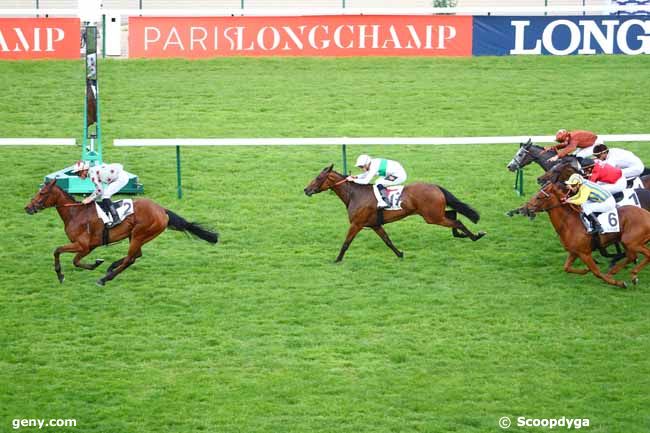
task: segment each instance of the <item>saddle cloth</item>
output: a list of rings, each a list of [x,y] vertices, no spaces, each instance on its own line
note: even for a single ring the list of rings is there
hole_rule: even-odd
[[[125,218],[134,213],[133,199],[125,199],[113,203],[116,209],[119,219],[118,224],[122,222]],[[98,203],[95,203],[98,217],[106,224],[112,222],[112,218],[110,214],[106,214],[99,205]]]
[[[635,189],[641,189],[645,188],[643,183],[640,177],[635,177],[637,178],[627,179],[627,184],[628,188]]]
[[[597,218],[603,230],[603,233],[616,233],[620,232],[618,211],[616,208],[616,210],[599,214]],[[588,229],[591,229],[591,224],[587,221],[583,219]]]
[[[401,198],[404,187],[402,184],[398,186],[394,186],[386,187],[385,191],[388,197],[384,200],[389,206],[383,210],[401,210]],[[373,191],[375,194],[376,198],[379,198],[379,193],[376,186],[373,184]]]
[[[629,205],[637,207],[641,207],[639,199],[634,189],[628,188],[614,195],[616,202],[616,206],[619,207]]]

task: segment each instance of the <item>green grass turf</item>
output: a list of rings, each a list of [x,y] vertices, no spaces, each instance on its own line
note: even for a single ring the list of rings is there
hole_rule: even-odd
[[[307,198],[301,189],[331,161],[341,168],[339,147],[259,147],[191,148],[183,149],[184,199],[175,198],[174,148],[112,148],[112,138],[167,137],[401,136],[551,134],[561,127],[593,129],[599,133],[647,132],[650,57],[599,56],[560,58],[398,59],[221,59],[210,61],[101,61],[99,70],[106,161],[118,161],[140,176],[149,197],[189,219],[202,221],[220,231],[223,241],[215,247],[168,231],[146,246],[140,261],[105,287],[94,286],[101,273],[74,269],[69,255],[62,258],[66,281],[60,286],[52,267],[52,250],[67,241],[54,209],[30,217],[22,211],[45,174],[69,165],[80,156],[80,148],[1,148],[0,162],[6,177],[0,188],[3,205],[0,298],[0,431],[11,431],[12,418],[75,418],[79,424],[71,432],[491,432],[501,416],[590,418],[590,432],[649,432],[650,270],[640,273],[640,286],[627,290],[613,289],[593,277],[563,274],[564,252],[545,214],[534,221],[505,218],[504,212],[526,201],[513,193],[514,176],[505,169],[517,146],[352,146],[350,159],[361,151],[400,160],[413,180],[438,183],[481,211],[481,222],[469,228],[487,230],[488,236],[477,243],[452,238],[450,231],[413,217],[385,227],[406,258],[398,260],[371,230],[360,233],[340,265],[333,264],[348,226],[343,206],[331,192]],[[84,68],[81,62],[1,62],[0,136],[81,137]],[[96,251],[89,257],[116,260],[125,254],[126,244]],[[648,142],[623,144],[650,163]],[[526,195],[534,193],[538,166],[526,170]]]

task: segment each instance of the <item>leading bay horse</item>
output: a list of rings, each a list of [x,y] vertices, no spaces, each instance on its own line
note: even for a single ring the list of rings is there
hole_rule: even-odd
[[[470,219],[473,223],[477,223],[480,217],[477,211],[459,200],[452,194],[443,188],[434,184],[414,183],[403,187],[401,210],[383,210],[381,218],[377,208],[377,201],[372,190],[372,185],[362,185],[346,181],[346,176],[333,170],[333,164],[320,171],[322,172],[304,189],[304,193],[308,196],[332,189],[346,206],[350,223],[347,235],[335,262],[340,262],[352,241],[362,228],[370,227],[399,258],[403,257],[403,253],[394,246],[382,225],[402,219],[413,214],[420,214],[427,223],[440,225],[451,228],[453,236],[463,238],[468,237],[475,242],[486,234],[482,231],[474,234],[460,221],[456,217],[456,211]],[[455,210],[445,211],[447,205]]]
[[[54,263],[55,271],[60,282],[64,282],[64,275],[61,271],[60,253],[71,252],[76,253],[73,262],[76,267],[91,270],[102,264],[104,260],[97,260],[92,264],[82,263],[81,259],[102,244],[104,224],[98,216],[94,203],[84,205],[59,187],[54,179],[43,186],[24,209],[30,215],[46,208],[55,207],[64,223],[64,229],[71,243],[56,248],[54,252]],[[218,243],[218,234],[205,229],[196,223],[187,221],[178,215],[147,199],[138,199],[133,201],[134,213],[126,218],[123,222],[109,230],[107,243],[114,243],[129,237],[130,243],[127,255],[111,264],[104,277],[96,281],[100,286],[105,284],[134,263],[136,259],[142,256],[141,247],[156,237],[167,228],[186,232],[213,244]]]
[[[646,245],[650,239],[650,212],[634,206],[625,206],[618,208],[619,226],[621,230],[617,233],[607,233],[599,235],[598,240],[603,247],[618,242],[622,243],[625,250],[625,259],[617,263],[608,273],[604,274],[599,269],[592,256],[592,235],[588,234],[581,220],[579,211],[571,205],[561,202],[566,193],[559,184],[548,183],[528,202],[519,211],[523,214],[532,217],[538,212],[548,211],[551,222],[559,236],[562,244],[569,254],[564,265],[565,272],[584,275],[590,271],[597,277],[608,283],[620,287],[626,287],[626,282],[614,280],[613,276],[628,264],[634,261],[640,252],[645,258],[631,270],[631,277],[634,284],[638,282],[638,274],[650,260],[650,250]],[[578,257],[589,269],[574,269],[573,264]]]

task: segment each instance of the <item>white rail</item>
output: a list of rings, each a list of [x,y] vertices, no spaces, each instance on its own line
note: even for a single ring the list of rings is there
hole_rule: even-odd
[[[134,8],[104,8],[97,14],[132,16],[304,16],[327,15],[429,15],[444,14],[467,15],[485,15],[489,14],[508,15],[531,15],[547,13],[554,14],[560,13],[573,14],[591,13],[606,14],[620,12],[650,12],[650,5],[578,5],[574,6],[481,7],[429,8],[313,8],[199,8],[196,9],[188,8],[181,9],[157,8],[140,9]],[[78,16],[80,10],[70,8],[66,9],[48,8],[0,8],[0,15],[18,16],[22,15]]]
[[[21,146],[44,145],[65,145],[69,146],[77,144],[75,138],[0,138],[0,145],[5,146]]]
[[[534,142],[549,143],[555,141],[555,136],[529,136],[500,136],[478,137],[363,137],[359,138],[337,137],[309,138],[218,138],[199,139],[195,138],[155,139],[115,139],[112,145],[126,147],[179,146],[283,146],[306,145],[450,145],[473,144],[515,144],[527,141],[530,137]],[[607,142],[650,141],[650,134],[620,134],[616,135],[604,135],[598,136]]]

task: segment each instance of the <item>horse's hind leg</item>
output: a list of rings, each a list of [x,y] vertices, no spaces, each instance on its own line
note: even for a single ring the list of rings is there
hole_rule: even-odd
[[[644,259],[637,265],[631,270],[631,277],[633,284],[638,284],[638,274],[650,261],[650,249],[644,246],[641,246],[636,249],[644,255]]]
[[[382,226],[375,226],[377,227],[372,227],[375,232],[384,242],[399,258],[403,258],[403,252],[399,251],[394,245],[390,239],[388,235]]]
[[[427,223],[432,224],[436,224],[452,228],[452,236],[462,238],[469,237],[473,241],[477,241],[485,235],[485,232],[479,232],[476,234],[472,233],[460,220],[447,218],[446,215],[441,221],[430,220],[426,215],[424,218]],[[460,234],[459,230],[462,232]]]
[[[112,271],[116,268],[121,264],[122,264],[126,257],[124,257],[122,258],[117,260],[111,264],[108,268],[106,272],[108,273]],[[136,259],[142,256],[141,251],[140,252],[140,253],[135,257]]]
[[[111,265],[111,267],[119,262],[119,264],[113,269],[107,272],[104,277],[98,280],[97,284],[102,286],[108,281],[113,279],[127,268],[134,263],[136,259],[142,256],[141,246],[153,239],[163,231],[165,227],[161,226],[162,227],[151,227],[147,229],[149,232],[142,233],[143,231],[135,228],[132,234],[131,240],[127,254],[124,258],[117,261]]]
[[[450,220],[457,220],[457,212],[454,210],[448,210],[446,211],[445,212],[445,217]],[[469,235],[459,232],[456,227],[452,227],[452,235],[457,238],[467,238],[468,236]]]

